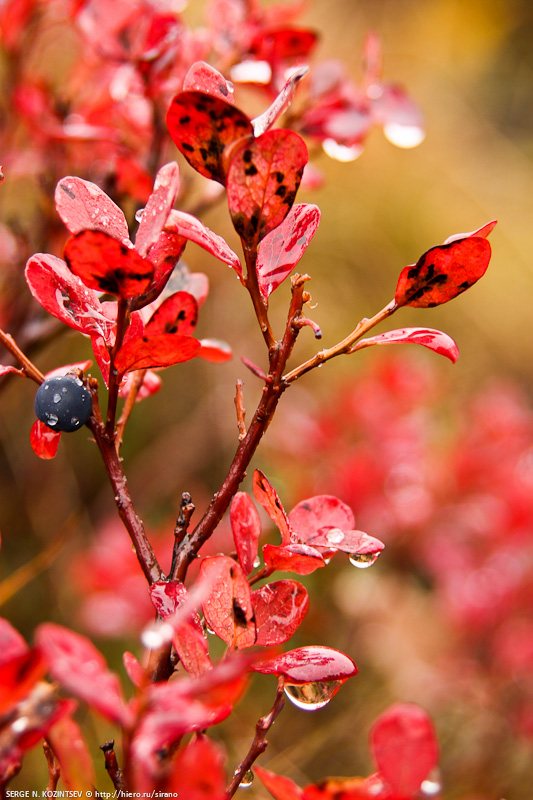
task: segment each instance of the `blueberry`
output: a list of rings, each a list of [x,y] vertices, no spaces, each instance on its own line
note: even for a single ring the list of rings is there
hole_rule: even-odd
[[[44,381],[37,391],[35,398],[35,412],[38,419],[55,431],[72,432],[84,425],[88,420],[92,410],[92,395],[79,378],[72,375],[65,375],[50,378]]]

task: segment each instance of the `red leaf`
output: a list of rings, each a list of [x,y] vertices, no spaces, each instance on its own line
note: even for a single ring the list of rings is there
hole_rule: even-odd
[[[233,357],[233,353],[229,344],[221,340],[215,339],[200,339],[201,350],[197,353],[199,357],[211,363],[224,363],[228,361]]]
[[[242,278],[242,268],[240,260],[227,244],[224,239],[213,232],[195,217],[184,212],[172,210],[166,222],[165,229],[178,234],[187,240],[191,241],[200,246],[212,255],[235,269],[241,280]]]
[[[126,672],[132,683],[137,689],[142,690],[150,683],[150,678],[147,670],[141,665],[136,657],[131,653],[126,650],[123,654],[123,662]]]
[[[200,348],[200,343],[192,337],[179,334],[155,334],[155,335],[139,337],[129,341],[120,349],[115,360],[115,366],[120,376],[129,371],[139,369],[168,367],[192,359],[197,355]]]
[[[129,232],[125,217],[122,211],[109,197],[102,189],[95,184],[72,176],[67,176],[58,182],[55,192],[55,202],[58,213],[67,228],[71,234],[76,234],[86,230],[100,231],[105,233],[122,243],[129,245]]]
[[[395,295],[395,301],[398,306],[409,306],[422,308],[436,306],[452,299],[472,286],[485,272],[490,261],[491,249],[489,242],[483,237],[469,237],[432,248],[422,255],[416,265],[406,267],[400,274]]]
[[[265,133],[259,137],[242,144],[233,157],[228,171],[227,190],[229,207],[235,229],[240,236],[248,243],[257,243],[284,221],[293,204],[308,157],[306,145],[300,135],[288,130],[276,129]]]
[[[239,561],[244,572],[247,576],[252,571],[257,553],[258,542],[261,531],[261,523],[258,511],[247,493],[239,492],[234,496],[231,506],[230,513],[231,527]]]
[[[68,268],[64,261],[49,254],[37,254],[28,260],[25,272],[26,280],[32,294],[45,310],[67,325],[88,335],[99,335],[107,339],[113,324],[106,316],[96,293],[85,286]]]
[[[139,309],[149,304],[159,297],[167,284],[178,264],[187,242],[185,238],[175,233],[163,230],[156,241],[149,249],[149,259],[153,266],[154,270],[153,278],[146,292],[135,298],[132,304],[132,308]]]
[[[454,241],[466,238],[475,237],[487,238],[488,236],[496,226],[497,222],[498,221],[494,220],[487,223],[474,231],[467,233],[462,233],[453,235],[447,238],[444,242],[444,244],[448,244]]]
[[[224,800],[226,779],[224,767],[225,757],[222,749],[206,736],[201,735],[188,743],[188,745],[179,751],[175,759],[168,787],[177,796],[190,800]]]
[[[212,667],[207,642],[198,613],[193,612],[190,616],[174,626],[173,642],[185,669],[195,677],[202,675]],[[174,615],[179,606],[189,599],[189,593],[182,583],[175,581],[155,583],[150,587],[151,600],[162,619],[166,619]]]
[[[273,772],[258,766],[254,766],[254,772],[273,796],[278,800],[304,800],[304,794],[301,788],[290,779],[286,777],[277,775]]]
[[[459,356],[459,350],[454,340],[448,335],[438,330],[427,328],[408,328],[389,331],[370,338],[360,340],[349,352],[354,352],[359,349],[374,345],[384,345],[398,343],[415,343],[426,347],[431,350],[448,358],[455,364]]]
[[[428,714],[419,706],[409,703],[397,703],[392,706],[377,719],[370,732],[370,742],[372,751],[381,775],[401,797],[409,798],[418,792],[422,783],[436,764],[438,757],[438,746],[433,724]]]
[[[198,320],[198,305],[196,299],[190,294],[186,292],[176,292],[165,299],[152,315],[145,327],[145,335],[150,336],[157,334],[174,334],[178,333],[189,337],[193,332]]]
[[[68,629],[52,623],[43,623],[36,629],[36,641],[48,664],[50,674],[60,685],[107,718],[117,723],[125,723],[128,717],[118,677],[109,671],[104,657],[87,638]]]
[[[265,646],[281,644],[288,640],[299,627],[308,610],[309,600],[307,590],[298,582],[291,580],[282,580],[267,584],[252,592],[252,600],[254,608],[257,630],[257,637],[256,644]]]
[[[64,253],[66,262],[73,274],[78,276],[87,287],[115,295],[127,299],[141,295],[148,289],[154,276],[154,266],[150,261],[142,257],[133,249],[102,232],[86,230],[70,238],[66,243]]]
[[[259,137],[269,129],[290,104],[300,82],[308,70],[308,66],[302,66],[292,72],[282,89],[269,108],[259,116],[252,120],[255,136]]]
[[[92,760],[85,740],[79,726],[69,715],[65,715],[51,727],[47,734],[47,739],[50,743],[61,768],[61,777],[67,789],[73,791],[91,792],[95,783],[95,778]]]
[[[316,785],[309,785],[304,788],[304,800],[399,800],[396,798],[392,797],[388,789],[383,792],[377,787],[373,790],[374,787],[369,787],[367,780],[358,777],[354,778],[329,778]]]
[[[345,654],[332,648],[317,645],[298,648],[258,663],[252,667],[257,672],[282,676],[296,683],[311,683],[319,681],[345,680],[357,673],[357,668],[354,662]]]
[[[277,546],[268,544],[263,547],[263,554],[265,565],[272,570],[287,571],[302,575],[313,573],[317,568],[325,567],[326,563],[318,549],[304,544],[290,544],[282,546]]]
[[[0,715],[4,715],[8,711],[30,692],[32,688],[43,676],[46,670],[46,665],[40,653],[27,649],[4,660],[0,665]]]
[[[213,179],[225,185],[229,157],[235,143],[242,139],[253,135],[252,123],[244,113],[225,100],[197,91],[184,91],[174,97],[167,114],[167,124],[169,132],[177,147],[192,167],[205,176]]]
[[[352,510],[344,503],[334,496],[326,495],[319,495],[302,501],[295,506],[291,511],[288,518],[291,527],[300,542],[306,543],[324,527],[337,528],[344,530],[352,530],[355,525],[355,519]]]
[[[253,479],[253,492],[256,499],[265,509],[271,519],[279,529],[282,537],[282,543],[287,545],[290,541],[290,527],[287,515],[276,492],[262,471],[255,469]]]
[[[27,643],[18,631],[5,619],[0,617],[0,666],[19,656],[26,654],[29,650]]]
[[[314,535],[310,537],[308,541],[309,545],[319,548],[325,548],[333,552],[337,550],[350,554],[366,555],[367,554],[378,554],[384,549],[385,545],[378,539],[358,530],[342,530],[338,528],[325,528]]]
[[[265,299],[285,280],[302,257],[317,229],[320,219],[320,211],[317,206],[310,204],[295,204],[283,222],[261,241],[258,249],[257,270],[260,291]]]
[[[31,446],[36,455],[42,459],[47,460],[53,459],[56,456],[61,436],[61,433],[54,431],[42,422],[40,420],[36,420],[31,428],[30,439]]]
[[[198,61],[193,64],[187,73],[183,82],[183,90],[190,90],[205,93],[211,96],[220,98],[234,106],[233,87],[219,71],[204,61]]]
[[[180,184],[179,167],[174,161],[161,167],[156,176],[153,190],[144,209],[135,240],[135,250],[143,257],[147,255],[150,248],[157,240],[163,228],[178,192]]]
[[[252,646],[256,640],[256,629],[250,588],[240,565],[228,556],[207,557],[201,564],[199,579],[200,583],[207,583],[210,587],[210,593],[202,605],[206,620],[211,629],[232,648],[242,648]]]

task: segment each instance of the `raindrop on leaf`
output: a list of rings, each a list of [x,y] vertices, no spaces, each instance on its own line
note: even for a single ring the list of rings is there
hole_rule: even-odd
[[[352,565],[360,569],[365,569],[371,567],[376,561],[380,554],[379,552],[375,553],[353,553],[349,555],[349,560]]]
[[[317,710],[327,705],[343,681],[337,680],[330,681],[318,681],[310,683],[297,684],[286,681],[284,683],[284,689],[285,693],[291,702],[297,707],[304,710],[311,711]]]

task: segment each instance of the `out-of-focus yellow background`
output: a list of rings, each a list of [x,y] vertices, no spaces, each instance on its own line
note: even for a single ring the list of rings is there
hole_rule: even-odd
[[[326,347],[344,336],[362,316],[370,316],[392,299],[400,270],[452,234],[472,230],[495,218],[499,223],[490,237],[494,255],[487,273],[477,285],[447,305],[429,310],[401,309],[391,327],[417,325],[444,329],[457,341],[462,356],[454,366],[432,354],[420,354],[421,362],[440,372],[452,402],[466,398],[490,377],[513,379],[530,398],[533,390],[533,262],[533,5],[522,0],[314,0],[301,19],[322,35],[315,59],[340,58],[355,81],[361,76],[361,50],[367,30],[377,31],[383,44],[384,78],[404,85],[424,112],[427,130],[426,140],[414,150],[401,150],[388,143],[379,129],[372,132],[359,159],[348,164],[331,161],[323,152],[314,152],[316,165],[325,175],[324,187],[300,193],[298,200],[317,203],[323,212],[320,228],[300,267],[312,276],[313,316],[322,327]],[[290,707],[270,732],[271,745],[262,763],[303,783],[331,774],[366,775],[372,770],[366,739],[371,721],[390,702],[403,699],[425,702],[408,676],[414,653],[425,652],[436,670],[443,636],[430,602],[424,607],[409,570],[390,569],[385,553],[372,570],[346,578],[338,568],[332,590],[331,575],[308,577],[312,612],[296,644],[324,643],[347,650],[358,662],[361,674],[325,709],[310,717]],[[207,272],[213,288],[201,314],[198,335],[227,339],[236,357],[227,365],[186,364],[164,372],[162,392],[135,409],[124,450],[125,466],[138,510],[151,529],[164,528],[170,539],[181,492],[190,491],[200,510],[218,485],[235,449],[237,435],[233,402],[235,380],[245,378],[245,405],[251,413],[261,387],[240,363],[241,354],[264,366],[263,345],[242,291],[232,273],[202,251],[189,245],[185,258],[191,270]],[[68,576],[69,564],[113,511],[112,497],[95,450],[83,432],[64,438],[55,462],[40,462],[30,450],[29,433],[33,418],[33,387],[12,380],[0,399],[0,528],[2,536],[1,577],[5,579],[63,533],[58,557],[0,609],[29,639],[37,622],[50,619],[76,627],[78,598]],[[451,699],[452,712],[436,720],[443,751],[444,796],[450,800],[530,800],[533,777],[531,743],[510,738],[502,755],[493,754],[491,775],[475,773],[498,737],[498,717],[480,708],[462,715]],[[398,680],[387,682],[374,659],[359,661],[356,623],[335,600],[335,592],[352,595],[360,618],[375,599],[394,627],[389,658],[398,662]],[[308,376],[283,399],[287,408],[326,401],[349,373],[356,377],[378,354],[368,350],[359,357],[339,360]],[[269,709],[268,686],[257,678],[252,692],[223,733],[234,761],[246,751],[258,716]],[[89,345],[70,332],[35,357],[42,370],[90,356]],[[261,451],[254,466],[273,469],[277,489],[289,509],[296,500],[290,474],[305,471],[295,446],[293,463],[284,471],[272,450]],[[223,202],[204,217],[206,224],[238,248]],[[280,332],[289,296],[285,285],[272,298],[272,315]],[[101,644],[117,670],[123,648],[136,649],[135,638]],[[295,361],[313,353],[316,345],[309,330],[302,331]],[[96,744],[113,731],[88,727]],[[271,435],[283,439],[282,423],[273,423]],[[21,201],[12,195],[8,217]],[[267,797],[255,784],[249,796]],[[195,6],[187,12],[195,21],[200,11]]]

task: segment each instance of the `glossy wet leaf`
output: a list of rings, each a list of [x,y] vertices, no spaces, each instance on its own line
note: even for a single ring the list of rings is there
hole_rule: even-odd
[[[256,629],[250,588],[240,565],[228,556],[207,557],[202,563],[199,578],[200,583],[205,582],[210,588],[208,597],[201,603],[207,624],[230,647],[238,649],[255,645]]]
[[[143,211],[135,239],[135,249],[142,256],[146,256],[151,247],[157,240],[163,228],[179,189],[180,183],[179,167],[176,162],[171,162],[160,168],[156,176],[153,190]]]
[[[306,543],[322,529],[326,527],[350,530],[355,527],[355,519],[351,508],[334,496],[328,495],[318,495],[301,501],[291,511],[288,518],[292,529],[300,542]]]
[[[161,368],[167,367],[190,360],[198,354],[201,344],[193,337],[179,334],[165,333],[150,335],[146,335],[127,341],[119,351],[115,360],[115,366],[120,376],[134,369]]]
[[[128,717],[118,677],[108,669],[105,659],[88,638],[54,623],[42,623],[36,630],[36,642],[47,662],[50,674],[62,687],[110,720],[118,723],[125,722]]]
[[[72,273],[78,276],[88,288],[112,294],[124,299],[133,298],[146,292],[154,276],[154,267],[152,263],[138,254],[134,249],[99,231],[83,231],[67,240],[64,252],[65,259]]]
[[[57,212],[71,234],[76,234],[86,230],[101,231],[124,243],[129,243],[129,232],[125,217],[122,211],[100,187],[93,183],[73,176],[67,176],[58,182],[55,192],[55,201]]]
[[[301,80],[308,71],[308,66],[302,66],[293,71],[286,81],[278,95],[268,109],[259,116],[252,120],[255,137],[260,136],[273,126],[273,125],[283,112],[287,109],[291,102],[298,86]]]
[[[249,575],[254,567],[254,562],[257,555],[258,542],[261,531],[261,523],[258,511],[248,494],[244,492],[238,492],[233,499],[230,510],[230,518],[233,537],[239,562],[245,574]]]
[[[173,334],[177,333],[188,336],[192,334],[197,323],[198,317],[198,305],[196,299],[187,292],[176,292],[164,300],[154,312],[145,327],[145,335],[164,334],[162,333]]]
[[[229,208],[234,226],[239,236],[249,244],[257,243],[284,221],[294,202],[308,156],[306,145],[300,135],[288,130],[277,129],[268,131],[261,136],[242,144],[233,156],[228,170],[227,191]]]
[[[172,210],[167,220],[165,230],[179,235],[185,239],[198,245],[215,257],[232,267],[242,279],[242,266],[238,257],[223,239],[208,228],[194,216],[177,210]]]
[[[395,295],[395,301],[398,306],[431,307],[447,302],[466,290],[484,275],[490,261],[491,251],[490,243],[484,238],[475,236],[457,240],[432,248],[422,255],[417,264],[405,268],[400,275]]]
[[[166,120],[170,135],[180,151],[192,167],[205,176],[213,179],[225,185],[228,166],[228,159],[235,143],[244,138],[253,137],[253,126],[248,117],[229,102],[202,92],[189,90],[179,93],[173,100],[168,111]]]
[[[96,292],[86,286],[73,274],[64,261],[51,255],[38,253],[28,260],[25,271],[26,280],[33,297],[53,316],[74,329],[90,335],[97,334],[107,338],[113,325],[112,321],[106,316]]]
[[[192,64],[183,81],[183,91],[189,90],[201,92],[221,99],[233,105],[234,104],[233,91],[233,86],[220,72],[209,64],[203,61],[199,61]]]
[[[287,515],[277,493],[270,483],[266,476],[261,471],[256,469],[253,478],[253,493],[256,500],[263,506],[270,518],[278,528],[281,534],[283,543],[287,545],[290,541],[290,527]]]
[[[282,676],[296,683],[311,683],[320,681],[345,680],[357,673],[357,667],[350,657],[338,650],[320,645],[312,645],[295,649],[258,663],[252,668],[258,672]]]
[[[438,757],[438,745],[432,720],[424,709],[412,703],[397,703],[385,711],[375,722],[370,733],[370,746],[380,773],[390,786],[401,796],[410,797],[418,792],[422,783],[436,764]]]
[[[61,436],[61,432],[53,431],[50,427],[39,420],[35,420],[30,433],[30,440],[31,446],[35,454],[40,458],[44,460],[51,460],[56,456]]]
[[[459,350],[454,340],[448,335],[441,331],[429,328],[404,328],[385,332],[376,336],[360,340],[354,347],[352,351],[375,345],[381,345],[411,343],[421,345],[435,352],[448,358],[455,364],[459,356]]]
[[[254,608],[257,630],[257,637],[256,644],[264,646],[282,644],[290,638],[298,628],[306,614],[309,606],[309,599],[307,591],[301,584],[293,580],[281,580],[267,584],[252,592],[252,600]]]
[[[186,800],[224,800],[226,783],[225,766],[225,755],[220,746],[204,735],[200,735],[192,740],[177,753],[167,787],[178,797],[182,797]]]
[[[314,547],[323,548],[334,551],[338,550],[350,554],[366,555],[369,554],[379,554],[385,547],[384,543],[380,540],[361,531],[357,530],[342,530],[338,528],[324,528],[308,539],[308,544]]]
[[[296,543],[278,546],[268,544],[263,547],[263,555],[265,566],[273,570],[293,572],[300,575],[310,574],[319,568],[325,567],[326,565],[321,553],[318,549],[308,545]]]
[[[318,227],[320,219],[320,211],[317,206],[310,204],[294,204],[284,221],[261,241],[258,249],[257,272],[260,291],[265,299],[286,279],[300,260],[311,241]]]

